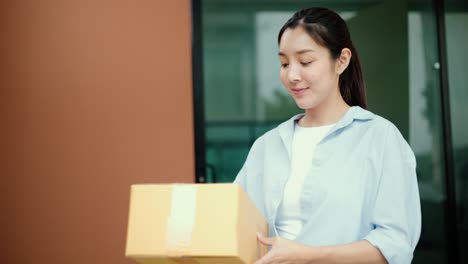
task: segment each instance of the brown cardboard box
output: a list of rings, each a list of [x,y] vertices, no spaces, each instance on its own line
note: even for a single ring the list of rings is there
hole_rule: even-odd
[[[218,264],[251,264],[266,253],[267,248],[259,244],[256,239],[256,231],[267,234],[268,225],[263,215],[255,206],[239,185],[231,184],[144,184],[140,185],[132,185],[126,249],[126,256],[133,259],[142,264],[162,263],[172,264],[181,263]]]

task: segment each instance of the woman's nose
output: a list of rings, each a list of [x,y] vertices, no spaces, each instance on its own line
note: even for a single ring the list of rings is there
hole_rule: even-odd
[[[301,80],[300,73],[299,69],[297,67],[293,66],[291,66],[288,73],[288,78],[289,82],[293,83],[297,82]]]

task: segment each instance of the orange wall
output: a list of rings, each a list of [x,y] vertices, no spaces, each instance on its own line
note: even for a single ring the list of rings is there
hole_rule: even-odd
[[[2,1],[0,20],[1,89],[2,153],[2,225],[4,234],[2,244],[7,253],[3,255],[2,263],[38,264],[133,263],[124,257],[130,185],[134,183],[194,182],[194,159],[190,27],[190,0],[155,1],[54,0],[40,1]]]

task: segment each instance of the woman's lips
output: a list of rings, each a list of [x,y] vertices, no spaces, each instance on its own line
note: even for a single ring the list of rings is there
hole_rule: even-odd
[[[301,94],[305,93],[305,92],[308,88],[308,87],[306,88],[292,88],[291,90],[293,91],[294,95],[301,95]]]

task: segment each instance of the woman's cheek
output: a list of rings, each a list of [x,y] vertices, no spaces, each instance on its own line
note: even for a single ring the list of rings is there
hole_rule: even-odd
[[[285,87],[286,89],[287,87],[288,82],[287,79],[287,74],[286,70],[281,70],[280,75],[280,79],[283,84]]]

